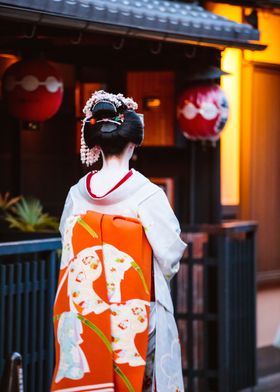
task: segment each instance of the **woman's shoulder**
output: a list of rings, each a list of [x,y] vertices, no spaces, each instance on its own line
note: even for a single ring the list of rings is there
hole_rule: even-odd
[[[149,177],[146,176],[139,171],[138,171],[135,169],[131,169],[134,175],[140,183],[154,189],[160,189],[160,187],[159,187],[151,181]]]
[[[83,194],[83,189],[85,188],[86,180],[88,173],[80,178],[71,186],[70,187],[68,193],[68,197],[73,197],[78,195],[82,192]]]
[[[164,193],[162,189],[157,185],[152,182],[149,178],[145,176],[141,173],[140,172],[133,169],[135,176],[137,176],[137,181],[139,181],[139,187],[136,192],[135,194],[138,198],[141,203],[153,196],[153,195],[158,194]]]

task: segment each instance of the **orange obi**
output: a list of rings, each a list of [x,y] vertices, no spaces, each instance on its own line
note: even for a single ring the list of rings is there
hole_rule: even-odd
[[[141,392],[146,361],[150,304],[152,257],[152,252],[140,221],[136,219],[109,215],[89,211],[85,214],[68,217],[66,223],[60,273],[54,309],[54,323],[56,354],[56,364],[52,382],[51,391],[120,392],[130,391]]]

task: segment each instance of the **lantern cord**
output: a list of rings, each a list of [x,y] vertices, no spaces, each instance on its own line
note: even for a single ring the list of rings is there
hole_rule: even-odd
[[[83,36],[83,31],[80,31],[78,35],[77,39],[70,40],[72,41],[70,42],[74,45],[79,45],[81,43]]]
[[[114,44],[113,47],[115,50],[120,50],[124,47],[125,41],[125,37],[122,37],[119,41],[119,42]]]
[[[32,29],[30,33],[26,33],[25,31],[24,36],[25,39],[30,39],[34,38],[37,30],[37,24],[33,24]]]
[[[185,55],[188,59],[191,59],[196,57],[196,48],[194,45],[191,49],[190,47],[190,50],[186,50]]]
[[[155,55],[161,54],[160,53],[162,49],[162,42],[160,41],[156,47],[152,46],[150,49],[150,52]]]

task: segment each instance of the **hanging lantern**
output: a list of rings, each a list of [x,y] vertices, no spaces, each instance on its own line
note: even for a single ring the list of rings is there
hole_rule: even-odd
[[[42,122],[52,117],[58,110],[61,104],[63,95],[63,85],[62,80],[55,68],[45,61],[36,59],[37,60],[25,60],[17,62],[7,69],[3,77],[3,97],[7,104],[8,109],[11,114],[20,120],[32,122]]]
[[[177,116],[180,128],[185,137],[194,140],[209,140],[214,141],[218,140],[228,118],[228,101],[223,91],[219,85],[207,84],[190,87],[184,91],[179,100],[177,112]]]

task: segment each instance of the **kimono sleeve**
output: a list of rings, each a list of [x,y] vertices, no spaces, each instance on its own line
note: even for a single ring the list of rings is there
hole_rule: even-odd
[[[156,259],[164,276],[167,280],[171,279],[173,275],[177,273],[179,269],[179,263],[182,256],[187,245],[180,239],[180,228],[179,223],[172,209],[164,192],[160,189],[138,205],[138,215],[144,227],[147,238],[152,248],[154,256]]]
[[[66,198],[66,199],[61,217],[59,226],[59,230],[63,241],[63,239],[64,231],[66,219],[70,216],[73,210],[73,201],[71,193],[71,188]]]

